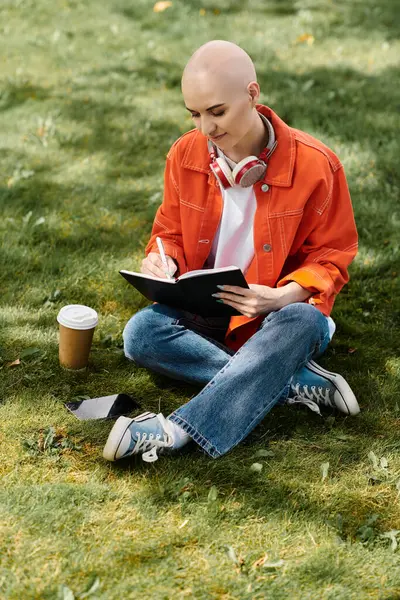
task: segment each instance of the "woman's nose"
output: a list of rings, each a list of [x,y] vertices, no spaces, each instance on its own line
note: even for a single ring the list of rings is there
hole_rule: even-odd
[[[201,131],[205,136],[212,136],[216,130],[215,124],[213,123],[211,119],[203,118],[200,125]]]

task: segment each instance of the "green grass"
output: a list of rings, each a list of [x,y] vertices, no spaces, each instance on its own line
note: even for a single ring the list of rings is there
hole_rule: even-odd
[[[399,86],[400,17],[396,0],[304,0],[203,0],[173,0],[173,6],[157,15],[150,0],[2,0],[0,8],[0,164],[1,245],[0,266],[0,597],[15,600],[80,598],[97,580],[88,597],[106,600],[143,597],[158,599],[319,599],[400,598],[400,575],[396,536],[400,526],[400,475],[399,228]],[[320,138],[338,153],[346,168],[360,234],[360,253],[351,267],[351,281],[338,298],[333,314],[339,330],[320,363],[345,375],[356,392],[363,412],[356,418],[318,418],[304,410],[275,409],[241,446],[215,462],[197,450],[150,465],[128,461],[113,466],[100,457],[110,424],[81,423],[64,411],[63,402],[79,395],[97,396],[123,391],[136,395],[144,408],[167,412],[185,402],[196,390],[130,365],[122,355],[121,332],[130,315],[147,303],[118,276],[119,268],[138,269],[161,193],[164,158],[171,143],[191,126],[180,94],[179,79],[186,60],[197,47],[211,38],[229,39],[242,45],[256,61],[263,99],[290,124]],[[67,302],[93,305],[100,317],[87,375],[66,373],[58,366],[56,314]],[[304,33],[314,36],[313,44],[297,41]],[[260,472],[250,470],[255,461],[263,466]],[[7,366],[21,356],[21,365]]]

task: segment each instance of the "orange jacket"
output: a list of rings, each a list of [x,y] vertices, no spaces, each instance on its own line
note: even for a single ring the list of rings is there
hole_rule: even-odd
[[[256,109],[271,120],[277,140],[277,147],[270,158],[264,179],[254,184],[257,206],[254,222],[254,240],[255,256],[246,273],[246,281],[277,288],[294,280],[313,294],[308,301],[326,315],[330,314],[336,296],[349,278],[347,269],[357,252],[357,234],[350,197],[342,164],[331,150],[312,136],[288,126],[268,107],[259,104]],[[165,172],[164,199],[155,216],[151,237],[146,248],[146,255],[151,251],[158,251],[155,236],[161,236],[167,254],[177,261],[180,275],[189,270],[201,269],[207,258],[222,214],[223,204],[219,186],[210,169],[206,137],[196,130],[191,130],[180,137],[172,146],[167,156]],[[231,318],[225,341],[228,346],[237,350],[257,329],[263,317],[249,318],[242,315]]]

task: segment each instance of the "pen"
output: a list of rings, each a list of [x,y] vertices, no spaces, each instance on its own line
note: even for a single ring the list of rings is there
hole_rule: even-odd
[[[169,272],[169,269],[166,257],[164,248],[163,243],[160,237],[156,237],[156,239],[161,258],[163,264],[166,269],[166,274],[168,279],[172,279],[172,278]]]

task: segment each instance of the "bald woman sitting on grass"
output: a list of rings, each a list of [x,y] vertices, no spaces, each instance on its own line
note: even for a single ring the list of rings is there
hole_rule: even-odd
[[[170,275],[178,276],[190,270],[223,267],[234,264],[242,269],[250,289],[225,285],[214,294],[216,300],[238,310],[239,316],[206,319],[162,304],[151,305],[132,316],[123,333],[126,356],[134,362],[169,377],[202,386],[198,394],[168,416],[148,412],[133,418],[120,417],[113,426],[102,454],[111,461],[140,453],[144,461],[156,461],[159,451],[173,452],[193,440],[212,458],[220,457],[240,443],[263,419],[276,404],[303,404],[320,414],[320,407],[333,407],[347,415],[356,415],[360,409],[351,388],[341,375],[322,369],[313,359],[324,352],[336,329],[330,314],[337,294],[348,280],[348,267],[357,252],[357,234],[343,166],[331,149],[309,135],[286,125],[270,107],[259,104],[260,89],[252,60],[238,45],[224,41],[212,41],[197,49],[185,67],[182,79],[182,91],[186,109],[190,112],[195,128],[180,137],[172,146],[166,159],[164,199],[156,214],[141,272],[160,277],[168,277],[156,244],[157,235],[163,240]]]

